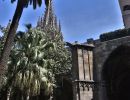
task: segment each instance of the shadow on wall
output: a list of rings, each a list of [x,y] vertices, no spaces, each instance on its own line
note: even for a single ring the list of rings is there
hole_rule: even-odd
[[[64,78],[63,77],[63,81],[60,86],[62,86],[60,88],[55,91],[55,99],[53,100],[73,100],[73,96],[72,83],[68,80]]]
[[[122,45],[122,46],[117,47],[109,56],[105,63],[104,64],[102,72],[103,79],[106,83],[107,84],[106,89],[107,95],[109,100],[130,100],[130,46],[126,46]]]

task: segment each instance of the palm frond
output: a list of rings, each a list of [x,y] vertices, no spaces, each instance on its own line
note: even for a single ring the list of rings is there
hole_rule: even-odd
[[[42,0],[37,0],[38,5],[41,6],[42,4]]]
[[[33,0],[33,9],[36,9],[37,1],[38,0]]]

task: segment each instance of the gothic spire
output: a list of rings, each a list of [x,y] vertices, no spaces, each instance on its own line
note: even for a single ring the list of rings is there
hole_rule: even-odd
[[[59,28],[59,34],[61,31],[61,24],[59,19],[59,25],[58,30]]]
[[[38,26],[42,25],[40,24],[41,20],[39,19],[42,17],[39,17],[37,22],[37,26]]]
[[[43,31],[48,32],[50,32],[50,29],[52,31],[51,34],[53,33],[53,36],[55,36],[55,34],[61,32],[61,27],[57,22],[57,18],[54,12],[53,4],[52,0],[49,0],[45,2],[47,3],[46,6],[44,16],[43,16],[40,18],[39,19],[37,23],[37,27],[40,27]]]
[[[44,30],[45,29],[48,27],[49,28],[55,28],[55,22],[56,24],[55,19],[55,17],[53,8],[52,4],[52,0],[48,0],[48,2],[46,6],[45,13],[42,19],[42,25],[39,26],[39,23],[38,26],[40,27]]]
[[[59,32],[61,36],[61,40],[63,41],[63,36],[61,30],[61,24],[59,19],[59,21],[58,32]]]
[[[53,7],[52,2],[52,0],[47,0],[46,2],[47,4],[46,5],[44,16],[42,18],[42,23],[40,26],[39,21],[37,25],[37,26],[42,28],[44,30],[50,28],[52,28],[56,30],[57,26],[57,21],[56,23],[57,19],[56,16],[55,16]],[[47,1],[48,1],[49,2],[47,2]]]

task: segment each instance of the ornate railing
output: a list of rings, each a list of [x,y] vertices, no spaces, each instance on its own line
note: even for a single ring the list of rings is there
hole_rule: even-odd
[[[83,88],[83,91],[85,91],[86,87],[89,92],[90,88],[93,90],[99,87],[107,87],[107,86],[106,82],[102,81],[103,82],[96,82],[92,80],[86,81],[88,80],[76,80],[74,81],[77,87],[79,87]]]

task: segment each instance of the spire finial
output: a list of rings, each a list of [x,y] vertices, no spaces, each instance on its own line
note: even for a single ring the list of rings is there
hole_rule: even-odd
[[[37,27],[41,26],[40,25],[40,16],[39,16],[37,24]]]
[[[61,32],[61,24],[59,19],[59,32]]]
[[[40,28],[45,32],[50,32],[51,35],[54,36],[56,35],[54,34],[59,34],[57,33],[61,34],[61,38],[62,37],[61,28],[60,21],[58,25],[56,14],[55,16],[53,5],[53,4],[52,0],[45,0],[46,8],[45,9],[45,13],[43,17],[42,16],[42,20],[40,24]],[[53,35],[52,34],[53,32]]]

